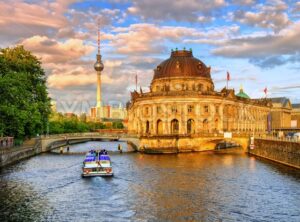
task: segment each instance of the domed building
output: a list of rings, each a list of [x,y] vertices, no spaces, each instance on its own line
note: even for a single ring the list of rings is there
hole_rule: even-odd
[[[189,150],[202,150],[197,144],[204,134],[216,134],[228,131],[235,133],[252,132],[264,132],[267,127],[267,116],[270,112],[271,104],[265,99],[252,99],[242,90],[236,96],[233,89],[223,89],[219,92],[215,91],[213,82],[211,76],[211,68],[198,59],[194,57],[191,50],[177,50],[171,52],[171,56],[156,67],[150,87],[150,92],[139,92],[135,91],[131,93],[131,99],[128,109],[128,129],[130,133],[135,134],[139,136],[142,148],[160,149],[171,147],[175,147],[179,152]]]

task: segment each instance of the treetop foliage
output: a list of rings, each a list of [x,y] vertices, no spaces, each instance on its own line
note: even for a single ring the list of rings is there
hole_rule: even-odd
[[[23,46],[15,46],[17,47],[0,49],[0,136],[12,136],[19,138],[31,137],[45,132],[47,127],[48,117],[50,113],[50,99],[48,95],[46,84],[46,78],[45,73],[41,66],[41,61],[29,51],[25,50]]]

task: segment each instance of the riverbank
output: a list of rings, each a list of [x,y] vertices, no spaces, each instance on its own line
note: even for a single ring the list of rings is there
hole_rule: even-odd
[[[250,155],[254,155],[260,157],[279,163],[292,167],[299,169],[300,169],[300,143],[298,142],[286,141],[278,141],[276,140],[256,138],[254,142],[254,147],[253,149],[249,149],[248,152]]]
[[[30,157],[40,154],[42,151],[41,141],[38,137],[38,139],[32,139],[27,141],[21,146],[6,148],[4,148],[0,149],[0,168],[17,162]]]

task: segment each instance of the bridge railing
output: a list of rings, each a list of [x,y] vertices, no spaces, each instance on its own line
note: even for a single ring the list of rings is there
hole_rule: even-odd
[[[279,137],[271,135],[255,135],[255,138],[261,139],[265,139],[270,140],[278,141],[293,142],[300,143],[300,138],[298,137],[299,138],[289,137]]]
[[[40,137],[43,139],[58,138],[62,138],[66,139],[74,137],[97,137],[101,136],[108,137],[122,137],[126,136],[135,137],[134,135],[128,134],[126,132],[122,131],[98,131],[100,132],[95,132],[77,133],[72,133],[56,134],[44,135]]]

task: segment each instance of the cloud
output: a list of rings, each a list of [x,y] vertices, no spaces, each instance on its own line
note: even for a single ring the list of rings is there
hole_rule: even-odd
[[[36,35],[43,35],[48,32],[48,34],[52,32],[59,29],[66,27],[68,23],[68,21],[64,14],[68,9],[68,6],[75,2],[74,0],[58,0],[49,2],[47,1],[41,1],[37,3],[31,3],[30,1],[12,0],[6,1],[0,1],[0,27],[1,31],[0,40],[2,44],[6,44],[13,41],[19,40],[20,37],[27,38]],[[48,30],[52,30],[51,32]]]
[[[276,90],[282,90],[289,89],[287,90],[294,89],[300,89],[300,84],[298,83],[294,84],[290,84],[285,86],[279,86],[281,87],[276,86],[271,88],[271,90],[275,91]]]
[[[234,82],[249,81],[257,81],[256,77],[252,75],[250,76],[235,77],[231,77],[230,81]],[[213,80],[215,84],[216,83],[223,83],[227,81],[226,76],[225,74],[224,77],[225,78],[216,78]]]
[[[192,35],[188,36],[182,41],[185,43],[197,43],[213,45],[221,45],[223,44],[225,40],[230,39],[235,36],[239,34],[240,28],[240,27],[236,25],[231,25],[233,26],[225,26],[203,30],[200,31],[195,29]]]
[[[115,49],[111,52],[122,54],[134,56],[148,54],[161,54],[166,52],[170,50],[166,46],[168,42],[177,43],[196,43],[217,44],[219,40],[227,39],[231,36],[236,35],[239,31],[239,26],[235,25],[230,26],[206,29],[199,29],[180,26],[158,26],[153,24],[147,23],[141,23],[139,24],[133,24],[127,27],[115,28],[111,32],[116,34],[106,35],[106,38],[109,39],[109,46]]]
[[[53,74],[49,76],[47,81],[49,87],[57,89],[64,89],[68,87],[95,85],[96,85],[97,79],[96,73],[92,72],[87,73],[81,68],[80,68],[76,70],[72,70],[73,73]],[[113,79],[106,75],[102,75],[101,80],[102,80],[102,84],[112,85],[122,81],[122,79]],[[79,72],[77,73],[79,74],[74,74],[75,71]]]
[[[292,23],[289,19],[288,15],[285,11],[288,7],[285,2],[283,2],[279,0],[280,1],[270,1],[269,4],[265,5],[257,5],[256,7],[256,11],[249,11],[239,10],[235,12],[232,14],[233,20],[245,24],[257,27],[268,28],[269,28],[277,32],[278,31],[286,27]]]
[[[250,37],[241,37],[224,41],[221,46],[218,47],[213,50],[213,54],[222,56],[226,57],[239,58],[248,58],[255,64],[262,66],[270,64],[275,64],[279,65],[283,64],[287,62],[298,62],[299,60],[300,42],[298,41],[300,38],[300,22],[297,22],[282,30],[276,34],[269,34],[264,36]]]
[[[256,3],[257,0],[233,0],[233,4],[244,5],[250,5]]]
[[[128,11],[130,14],[137,15],[144,19],[164,20],[171,20],[182,21],[197,22],[199,16],[204,15],[208,16],[213,13],[213,11],[226,5],[224,0],[195,0],[187,2],[186,0],[179,0],[175,1],[171,0],[163,0],[165,1],[157,0],[135,0],[133,2],[133,6],[128,8]]]
[[[293,8],[292,9],[292,13],[300,13],[300,1],[299,1],[295,3]]]
[[[262,68],[274,68],[275,66],[279,66],[284,64],[288,61],[282,56],[269,56],[271,57],[261,58],[253,58],[249,60],[252,63]]]
[[[31,51],[39,57],[40,57],[44,63],[63,63],[78,59],[84,56],[90,54],[94,50],[94,46],[86,45],[83,40],[77,39],[69,39],[63,42],[48,38],[47,36],[34,36],[24,40],[19,43],[25,46],[25,48]]]
[[[192,35],[195,30],[191,28],[181,27],[166,27],[168,26],[159,27],[152,24],[143,23],[139,24],[133,24],[126,28],[116,29],[113,31],[118,31],[118,33],[111,37],[110,45],[115,49],[117,53],[129,55],[129,54],[136,55],[142,54],[146,53],[159,54],[167,50],[167,48],[164,43],[169,40],[175,42],[181,40],[183,36]]]

